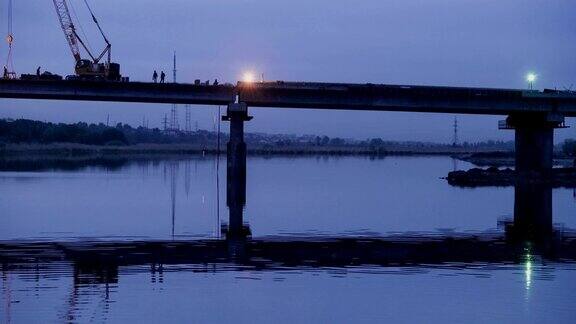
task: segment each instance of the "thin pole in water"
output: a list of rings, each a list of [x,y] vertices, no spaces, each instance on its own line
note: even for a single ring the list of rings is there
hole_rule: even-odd
[[[171,161],[169,166],[170,170],[171,199],[171,230],[172,240],[174,240],[175,234],[175,227],[176,205],[176,189],[177,167],[177,163],[179,162]]]
[[[220,201],[219,178],[219,171],[220,149],[220,132],[221,134],[220,126],[221,106],[218,106],[218,110],[217,131],[217,138],[216,161],[216,186],[217,208],[216,206],[217,214],[217,223],[216,234],[217,238],[220,238]]]

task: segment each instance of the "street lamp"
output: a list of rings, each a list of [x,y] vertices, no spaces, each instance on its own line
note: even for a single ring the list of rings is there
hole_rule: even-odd
[[[533,85],[537,78],[537,76],[536,74],[531,72],[527,74],[526,79],[528,83],[530,91],[531,90],[533,90]]]

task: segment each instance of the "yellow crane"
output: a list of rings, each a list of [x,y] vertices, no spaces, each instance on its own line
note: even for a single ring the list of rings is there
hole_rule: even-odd
[[[94,80],[121,81],[120,68],[119,64],[111,62],[111,44],[102,29],[91,8],[86,0],[84,2],[89,11],[93,21],[96,25],[106,44],[106,45],[99,55],[94,55],[77,32],[71,17],[68,4],[66,0],[53,0],[54,5],[60,22],[60,24],[75,61],[75,76],[68,76],[67,79]],[[82,58],[80,47],[83,48],[90,59]],[[107,59],[103,62],[101,62],[103,58]]]

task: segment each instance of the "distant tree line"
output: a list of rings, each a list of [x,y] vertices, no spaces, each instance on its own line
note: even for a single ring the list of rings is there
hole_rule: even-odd
[[[119,123],[114,126],[108,126],[102,123],[96,124],[90,124],[82,122],[71,124],[44,122],[22,119],[14,120],[0,119],[0,143],[36,143],[40,144],[61,143],[75,143],[93,145],[123,145],[146,144],[167,144],[184,143],[216,147],[217,133],[199,129],[194,132],[166,132],[157,128],[133,127],[127,124]],[[246,133],[245,140],[249,145],[263,147],[299,148],[306,147],[348,147],[365,148],[377,152],[392,151],[399,148],[442,148],[451,147],[453,144],[443,144],[428,142],[404,141],[391,141],[380,138],[371,138],[363,140],[347,139],[336,137],[309,135],[288,135],[253,133]],[[463,142],[457,146],[464,148],[476,148],[491,149],[495,151],[512,151],[514,147],[514,141],[487,141],[471,143]],[[566,140],[561,146],[563,154],[576,156],[576,140]],[[229,136],[225,133],[221,133],[221,142],[223,147]]]
[[[157,128],[152,129],[141,127],[135,128],[127,124],[119,123],[115,126],[107,126],[103,123],[91,124],[81,122],[72,124],[54,123],[21,119],[15,120],[0,120],[0,143],[35,143],[39,144],[62,143],[75,143],[91,145],[129,145],[143,143],[165,144],[172,143],[210,143],[216,141],[216,134],[205,131],[199,131],[189,134],[180,133],[172,134],[164,132]]]
[[[72,124],[57,124],[21,119],[12,121],[0,120],[0,140],[4,142],[13,143],[52,143],[61,142],[100,145],[112,144],[125,145],[128,141],[124,133],[120,130],[113,128],[100,125],[82,123]]]

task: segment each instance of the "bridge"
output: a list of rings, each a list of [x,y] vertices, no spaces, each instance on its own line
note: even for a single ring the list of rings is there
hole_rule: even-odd
[[[501,115],[507,118],[498,125],[502,129],[515,129],[516,171],[524,176],[549,174],[553,164],[553,139],[554,129],[564,127],[564,117],[576,117],[576,94],[572,92],[551,90],[538,91],[532,90],[453,87],[362,84],[290,82],[240,82],[236,85],[178,84],[165,84],[129,82],[54,81],[0,80],[0,98],[62,100],[99,101],[227,106],[227,114],[222,118],[230,123],[230,138],[227,148],[227,202],[230,214],[230,232],[243,233],[243,210],[246,200],[246,145],[244,141],[244,123],[252,119],[248,113],[250,107],[372,111],[388,111],[466,114]]]
[[[532,113],[555,114],[567,117],[576,117],[576,94],[568,92],[551,90],[540,91],[530,90],[398,85],[327,83],[291,82],[278,81],[274,82],[240,82],[236,85],[215,85],[168,83],[164,84],[131,82],[49,81],[0,80],[0,98],[63,100],[127,102],[142,103],[157,103],[203,105],[226,105],[237,102],[244,103],[249,107],[272,108],[298,108],[340,110],[423,112],[428,113],[507,115],[518,113]]]

